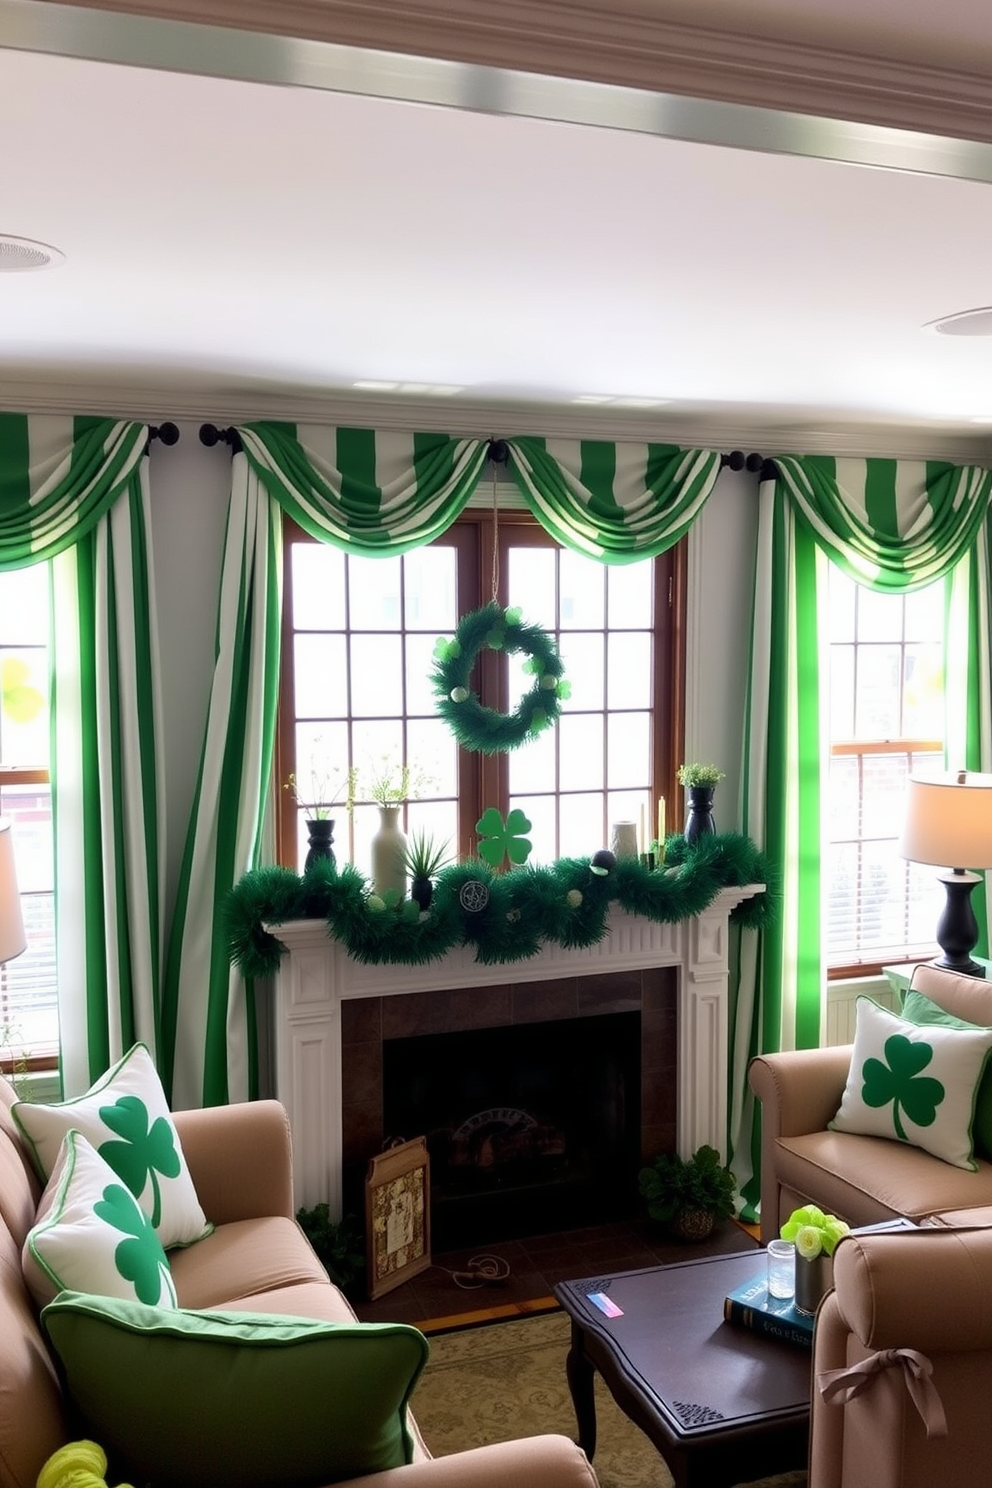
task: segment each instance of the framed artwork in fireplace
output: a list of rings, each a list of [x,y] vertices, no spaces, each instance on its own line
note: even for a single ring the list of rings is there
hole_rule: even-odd
[[[425,1137],[419,1137],[391,1147],[371,1159],[366,1184],[366,1240],[369,1300],[375,1300],[429,1267],[431,1263],[430,1245],[429,1160]]]

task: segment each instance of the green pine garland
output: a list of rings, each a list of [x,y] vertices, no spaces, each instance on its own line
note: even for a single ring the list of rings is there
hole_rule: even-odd
[[[460,745],[485,754],[512,751],[559,719],[561,700],[569,696],[570,686],[563,678],[564,666],[552,638],[539,626],[523,623],[516,607],[505,611],[497,602],[492,603],[461,618],[452,641],[439,640],[435,649],[435,664],[431,681],[436,696],[436,712],[446,720]],[[469,685],[477,656],[484,646],[512,654],[522,652],[529,656],[524,668],[535,675],[534,684],[513,713],[504,714],[482,704]]]
[[[264,867],[246,873],[229,895],[225,907],[229,957],[247,979],[275,974],[286,947],[267,926],[295,919],[325,918],[330,933],[357,962],[416,965],[436,960],[460,945],[472,944],[480,964],[499,964],[527,959],[548,943],[571,949],[587,948],[604,938],[609,904],[659,922],[678,922],[700,914],[724,886],[765,883],[765,892],[736,906],[730,918],[743,927],[760,929],[775,921],[780,895],[767,859],[747,837],[736,833],[708,834],[690,846],[680,834],[667,839],[666,870],[651,870],[635,859],[621,859],[606,877],[591,873],[588,858],[567,858],[545,867],[522,867],[500,874],[481,861],[454,864],[439,871],[429,914],[416,914],[410,901],[383,904],[358,870],[348,863],[339,870],[328,860],[318,860],[303,877],[283,867]],[[462,890],[483,884],[489,901],[475,913],[462,907]]]

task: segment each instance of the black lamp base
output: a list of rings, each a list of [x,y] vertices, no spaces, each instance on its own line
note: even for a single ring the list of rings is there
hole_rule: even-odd
[[[938,875],[945,886],[946,899],[945,906],[937,925],[936,939],[944,955],[931,962],[934,966],[959,974],[985,978],[985,968],[971,957],[971,953],[978,939],[979,929],[970,898],[974,886],[982,880],[980,875],[962,870],[952,870]]]

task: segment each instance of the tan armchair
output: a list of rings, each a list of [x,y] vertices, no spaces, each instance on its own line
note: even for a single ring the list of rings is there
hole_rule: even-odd
[[[834,1258],[835,1290],[827,1295],[817,1315],[814,1339],[809,1488],[941,1488],[988,1481],[992,1387],[992,1229],[921,1229],[847,1237],[839,1245]]]
[[[764,1243],[778,1234],[780,1225],[796,1207],[811,1202],[859,1227],[901,1216],[917,1221],[934,1212],[992,1205],[992,1163],[979,1160],[977,1172],[970,1172],[896,1141],[827,1130],[828,1124],[839,1108],[850,1064],[851,1045],[756,1056],[749,1069],[749,1083],[761,1106],[761,1230]],[[926,965],[915,968],[911,985],[953,1015],[977,1025],[992,1026],[992,982],[953,974]]]

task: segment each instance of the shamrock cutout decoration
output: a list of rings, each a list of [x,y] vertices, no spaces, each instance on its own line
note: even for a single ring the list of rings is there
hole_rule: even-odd
[[[532,850],[532,843],[525,835],[531,828],[531,823],[520,808],[511,809],[505,820],[496,807],[488,807],[476,825],[476,830],[480,835],[478,850],[479,856],[494,869],[499,868],[506,856],[513,865],[523,865]]]
[[[122,1185],[112,1184],[105,1188],[101,1199],[93,1206],[96,1216],[129,1237],[116,1246],[115,1264],[120,1276],[133,1284],[139,1301],[152,1306],[159,1304],[163,1288],[163,1277],[168,1274],[167,1258],[152,1223],[142,1211],[131,1194]]]
[[[149,1126],[149,1111],[141,1099],[132,1095],[118,1097],[114,1105],[99,1108],[100,1119],[123,1140],[105,1142],[97,1149],[135,1197],[139,1198],[150,1179],[153,1197],[151,1223],[157,1229],[161,1220],[161,1196],[157,1173],[169,1178],[177,1178],[181,1170],[180,1159],[175,1147],[173,1130],[168,1120],[160,1116]]]
[[[863,1084],[862,1097],[868,1106],[878,1109],[892,1101],[894,1130],[902,1141],[909,1141],[900,1119],[900,1107],[911,1122],[920,1127],[930,1126],[936,1118],[937,1108],[943,1101],[946,1093],[943,1084],[935,1078],[920,1073],[933,1059],[933,1048],[923,1041],[912,1041],[902,1034],[892,1034],[883,1046],[886,1063],[875,1058],[867,1058],[862,1069]]]

